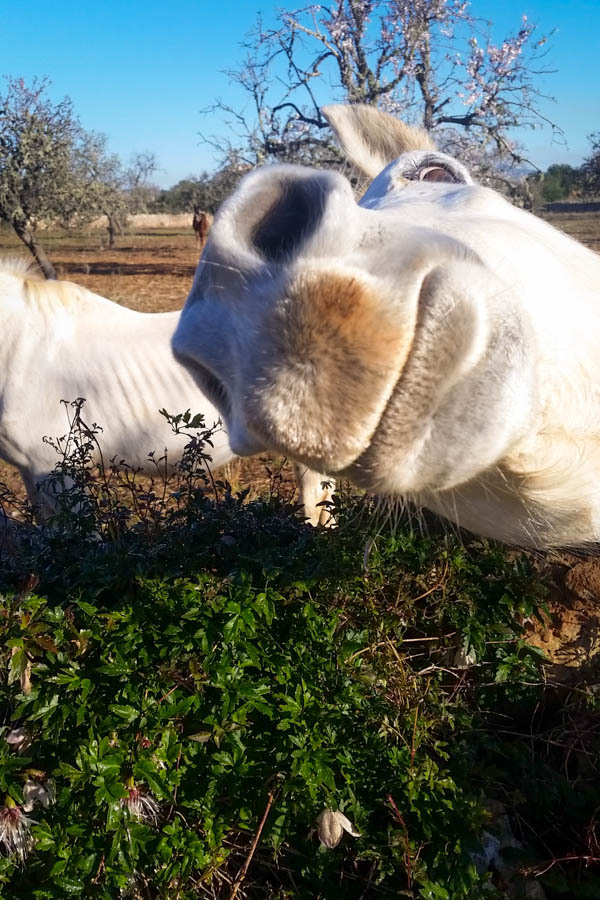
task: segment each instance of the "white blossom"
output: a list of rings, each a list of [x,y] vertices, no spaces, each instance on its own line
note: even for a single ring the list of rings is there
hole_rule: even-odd
[[[324,809],[317,819],[317,832],[321,844],[330,849],[335,848],[339,843],[345,830],[348,833],[353,837],[357,838],[361,836],[355,829],[352,823],[340,810]]]

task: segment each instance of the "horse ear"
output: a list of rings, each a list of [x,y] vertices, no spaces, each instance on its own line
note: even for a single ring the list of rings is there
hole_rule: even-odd
[[[434,143],[425,130],[411,126],[374,107],[361,104],[351,105],[336,104],[324,107],[321,111],[333,129],[345,155],[356,168],[371,179],[376,177],[386,166],[404,152],[412,150],[436,149]]]

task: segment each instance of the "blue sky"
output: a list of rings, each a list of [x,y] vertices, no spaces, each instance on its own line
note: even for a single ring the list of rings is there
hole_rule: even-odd
[[[110,147],[126,160],[134,151],[149,150],[156,152],[161,168],[156,180],[166,186],[189,174],[215,167],[212,151],[198,142],[200,128],[212,133],[224,130],[218,116],[203,117],[199,112],[219,96],[234,103],[240,98],[223,70],[236,64],[242,55],[239,45],[261,11],[268,23],[279,7],[294,8],[302,3],[262,3],[251,0],[161,0],[78,0],[31,0],[22,4],[0,0],[0,74],[29,78],[46,75],[52,80],[51,95],[55,100],[69,95],[85,128],[107,133]],[[588,149],[587,134],[600,130],[600,0],[472,0],[472,13],[493,20],[496,38],[517,30],[523,12],[546,33],[556,28],[546,63],[558,72],[544,79],[544,91],[557,99],[555,104],[544,103],[541,110],[564,129],[568,146],[551,145],[549,131],[518,133],[532,160],[542,168],[555,161],[578,164]]]

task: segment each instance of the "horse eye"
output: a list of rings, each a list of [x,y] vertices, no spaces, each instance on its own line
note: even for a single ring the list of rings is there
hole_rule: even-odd
[[[418,171],[418,181],[439,182],[454,182],[455,180],[452,175],[451,172],[441,166],[425,166]]]

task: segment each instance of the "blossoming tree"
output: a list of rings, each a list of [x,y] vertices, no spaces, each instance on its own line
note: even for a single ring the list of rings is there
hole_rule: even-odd
[[[280,12],[275,28],[264,28],[260,19],[246,46],[247,58],[239,68],[228,72],[250,97],[249,111],[240,112],[218,100],[215,108],[225,112],[248,161],[254,163],[272,159],[328,163],[336,158],[320,106],[333,100],[377,105],[435,133],[441,146],[460,145],[467,162],[490,170],[500,158],[518,163],[523,160],[509,133],[516,128],[548,125],[555,134],[560,130],[539,111],[539,103],[544,97],[538,83],[549,71],[543,64],[547,37],[537,35],[537,28],[524,17],[514,34],[497,43],[491,39],[491,23],[474,16],[469,0],[338,0]],[[221,140],[217,146],[231,153],[231,141],[225,149]]]

